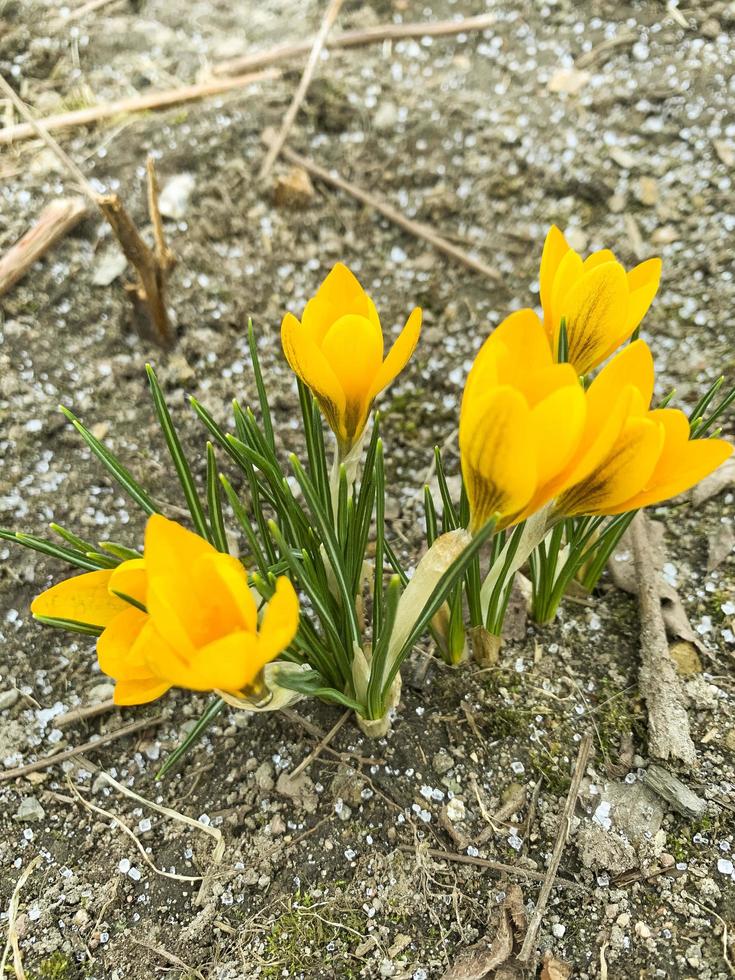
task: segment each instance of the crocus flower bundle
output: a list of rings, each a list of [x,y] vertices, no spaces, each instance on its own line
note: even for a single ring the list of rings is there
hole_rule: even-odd
[[[251,323],[247,331],[257,399],[252,407],[233,402],[232,426],[223,425],[195,398],[189,403],[210,436],[198,485],[155,374],[147,367],[154,407],[189,514],[189,528],[164,516],[164,509],[117,458],[67,408],[62,410],[94,455],[147,518],[142,551],[116,542],[91,543],[59,525],[50,525],[62,543],[0,528],[0,536],[39,551],[83,572],[54,584],[34,600],[31,612],[43,623],[97,637],[99,668],[114,680],[116,704],[144,704],[177,689],[214,693],[200,721],[167,762],[174,762],[224,706],[272,711],[310,695],[352,709],[366,734],[385,734],[401,694],[401,665],[423,633],[431,632],[450,663],[464,659],[466,630],[499,638],[515,572],[527,564],[534,588],[534,612],[541,621],[552,617],[571,578],[582,570],[591,587],[634,511],[677,495],[714,470],[732,451],[728,443],[707,433],[735,396],[735,391],[716,402],[721,379],[706,392],[689,419],[677,409],[653,405],[654,371],[652,353],[636,332],[659,287],[660,262],[654,258],[627,271],[608,249],[582,259],[552,227],[542,254],[540,280],[541,316],[529,308],[510,314],[483,342],[466,382],[459,419],[462,496],[453,501],[440,453],[434,450],[442,511],[425,488],[427,550],[404,567],[386,529],[384,450],[375,403],[408,362],[420,337],[422,310],[414,308],[393,343],[388,347],[376,305],[347,266],[336,264],[299,316],[286,312],[281,325],[282,352],[296,376],[305,451],[302,459],[281,445]]]

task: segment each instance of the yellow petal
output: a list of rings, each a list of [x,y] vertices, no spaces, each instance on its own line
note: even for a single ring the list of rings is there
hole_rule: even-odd
[[[302,327],[319,347],[327,332],[335,321],[346,314],[353,314],[377,320],[377,314],[369,298],[353,273],[342,263],[337,263],[325,278],[314,297],[308,301],[301,319]]]
[[[311,390],[318,400],[332,430],[337,433],[345,411],[345,396],[339,381],[320,348],[295,317],[289,313],[283,319],[281,330],[281,337],[284,353],[293,371]]]
[[[368,317],[348,314],[339,318],[331,325],[322,342],[321,348],[325,358],[331,367],[345,395],[345,402],[366,400],[383,359],[383,338],[381,332]]]
[[[195,690],[212,690],[218,688],[231,691],[238,691],[251,680],[262,666],[258,656],[258,640],[256,634],[244,632],[232,633],[209,644],[194,652],[191,661],[183,660],[150,621],[141,633],[140,639],[141,649],[152,673],[166,680],[170,685]]]
[[[552,330],[551,316],[552,298],[552,290],[555,276],[561,261],[570,248],[561,230],[553,224],[548,233],[544,244],[540,266],[539,284],[540,288],[540,300],[544,312],[546,332],[550,335]]]
[[[524,308],[509,315],[493,332],[494,343],[502,344],[505,349],[499,360],[499,383],[517,385],[532,372],[537,372],[553,366],[554,360],[552,356],[547,335],[538,316],[532,309]]]
[[[499,387],[481,398],[473,398],[471,404],[463,404],[460,419],[459,437],[463,475],[469,499],[473,528],[480,528],[495,512],[507,517],[516,514],[527,504],[535,489],[537,476],[533,449],[535,445],[531,424],[531,414],[523,396],[510,387]]]
[[[649,413],[648,418],[658,422],[663,426],[665,434],[664,446],[652,475],[641,492],[621,503],[611,513],[619,513],[640,508],[666,500],[686,491],[719,467],[731,455],[733,448],[727,441],[718,439],[690,439],[689,421],[683,413],[674,409],[660,409]]]
[[[538,488],[534,500],[534,511],[548,498],[544,496],[546,488],[554,478],[564,471],[578,447],[584,430],[586,409],[585,397],[581,386],[575,383],[558,389],[536,405],[531,411],[531,422],[536,445],[537,475]]]
[[[106,628],[97,641],[97,655],[100,668],[105,674],[115,679],[142,680],[150,678],[151,673],[139,651],[135,650],[136,642],[148,619],[147,614],[136,608],[128,606]]]
[[[563,256],[557,269],[552,286],[550,310],[550,319],[545,316],[545,326],[551,340],[558,333],[560,318],[565,312],[563,308],[563,302],[570,291],[583,274],[583,260],[571,247]]]
[[[388,353],[374,378],[370,394],[371,401],[394,380],[406,365],[413,353],[418,342],[422,321],[422,310],[416,306],[410,315],[404,327]]]
[[[105,628],[120,612],[130,608],[129,604],[110,594],[108,588],[111,576],[111,570],[102,570],[82,574],[58,583],[34,599],[31,605],[31,611],[34,616],[38,616],[63,619]]]
[[[280,577],[276,583],[276,591],[268,604],[259,629],[259,655],[265,658],[263,662],[267,662],[273,659],[286,649],[296,634],[299,622],[299,606],[298,599],[292,584],[286,577]]]
[[[239,628],[254,632],[257,626],[257,607],[249,586],[247,572],[242,563],[233,556],[218,553],[200,561],[200,566],[205,572],[203,584],[206,588],[206,583],[211,573],[211,582],[218,582],[218,587],[227,594],[237,610]]]
[[[661,424],[644,417],[628,417],[618,439],[606,459],[583,481],[565,491],[558,503],[558,512],[568,516],[577,515],[605,514],[615,512],[616,507],[641,490],[650,478],[662,450],[664,439],[664,430]]]
[[[108,587],[110,592],[122,596],[127,596],[145,606],[147,586],[147,576],[144,559],[132,559],[122,563],[112,571]]]
[[[649,308],[658,290],[661,274],[661,260],[657,258],[652,258],[634,267],[627,275],[629,292],[628,311],[624,339],[631,335],[642,320]]]
[[[588,431],[598,431],[604,424],[620,392],[630,384],[640,393],[640,401],[644,411],[648,408],[653,394],[654,384],[654,364],[652,355],[645,341],[639,339],[625,347],[605,365],[593,381],[587,392],[587,421]]]
[[[614,253],[608,249],[602,249],[589,255],[583,262],[583,269],[585,272],[607,262],[616,261]]]
[[[153,678],[146,680],[121,680],[116,683],[113,696],[114,703],[119,706],[128,706],[144,704],[156,700],[168,691],[171,685]]]
[[[189,568],[202,554],[217,553],[215,548],[203,538],[179,524],[156,513],[148,519],[145,535],[144,561],[147,572],[152,577],[170,576],[185,580]]]
[[[586,374],[607,356],[612,343],[616,341],[620,333],[620,323],[626,323],[628,292],[626,273],[618,262],[607,262],[593,268],[579,277],[555,310],[558,315],[554,325],[553,350],[557,350],[561,319],[565,319],[568,342],[568,360],[580,375]]]
[[[184,586],[180,588],[176,581],[166,577],[156,578],[148,576],[147,609],[149,617],[157,632],[176,653],[177,657],[188,661],[194,656],[195,646],[191,635],[198,632],[198,614],[196,602],[191,595],[188,587]]]

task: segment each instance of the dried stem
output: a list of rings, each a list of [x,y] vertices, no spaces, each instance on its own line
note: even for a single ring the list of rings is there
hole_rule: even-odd
[[[59,240],[78,224],[87,213],[87,206],[82,198],[71,198],[53,201],[43,209],[37,221],[8,251],[0,260],[0,296],[6,293],[21,279],[25,276],[33,264],[40,258]]]
[[[333,37],[324,45],[328,51],[363,46],[414,37],[439,37],[484,30],[493,26],[498,18],[493,14],[483,14],[478,16],[452,20],[398,24],[380,24],[368,29],[348,31]],[[249,71],[282,61],[291,62],[311,51],[314,39],[301,42],[282,44],[269,49],[216,64],[213,70],[214,75],[229,75],[238,74],[242,71]]]
[[[13,956],[13,968],[16,980],[26,980],[26,974],[23,967],[16,924],[20,900],[20,893],[26,882],[36,868],[42,862],[42,858],[39,854],[28,864],[19,877],[12,894],[7,914],[8,930],[6,943],[0,963],[0,977],[6,976],[6,963],[8,954],[12,948]]]
[[[318,33],[314,41],[305,67],[298,86],[283,120],[280,130],[270,145],[263,162],[259,175],[261,180],[267,178],[280,151],[283,146],[305,96],[315,71],[317,63],[329,32],[340,11],[343,0],[331,0]]]
[[[247,86],[254,83],[279,77],[279,72],[271,70],[217,80],[156,92],[50,116],[38,121],[46,132],[95,124],[108,118],[154,110],[163,110],[176,105],[199,100]],[[0,144],[18,142],[39,135],[35,120],[18,107],[26,122],[0,129]]]
[[[137,721],[75,747],[63,751],[17,768],[0,772],[0,783],[9,781],[26,775],[33,772],[40,771],[68,760],[78,755],[95,751],[102,746],[139,731],[161,725],[165,719],[164,714],[151,718]]]
[[[551,891],[554,886],[559,864],[570,832],[572,819],[582,779],[585,773],[592,745],[592,733],[586,733],[581,741],[571,783],[562,814],[559,831],[550,862],[534,911],[530,918],[527,932],[517,958],[520,963],[527,963],[534,950],[536,938]]]
[[[474,856],[452,852],[434,848],[427,848],[425,853],[434,859],[480,867],[506,874],[510,874],[538,881],[545,881],[545,876],[539,872],[519,866]],[[583,886],[569,879],[558,877],[552,883],[561,886],[576,889],[583,890]],[[399,850],[406,852],[415,853],[415,847],[408,845],[399,845]]]
[[[675,758],[690,765],[696,764],[696,750],[691,737],[688,716],[680,683],[669,651],[658,586],[658,575],[651,547],[645,514],[641,511],[630,524],[635,567],[637,576],[640,620],[641,661],[639,676],[641,693],[645,699],[648,713],[649,750],[651,755],[661,759]]]
[[[280,152],[283,157],[310,173],[314,177],[344,192],[377,211],[390,221],[417,237],[427,242],[439,251],[449,256],[468,268],[483,275],[492,280],[497,281],[501,279],[500,273],[492,267],[479,260],[475,259],[436,233],[428,226],[408,218],[386,201],[338,176],[315,163],[310,159],[299,154],[285,145]],[[271,136],[266,132],[263,137],[266,142],[270,142]]]

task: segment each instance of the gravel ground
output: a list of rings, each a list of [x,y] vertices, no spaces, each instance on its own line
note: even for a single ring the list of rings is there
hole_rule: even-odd
[[[70,763],[0,783],[0,891],[4,908],[33,857],[41,859],[21,887],[15,928],[28,978],[250,977],[440,978],[465,948],[497,929],[510,880],[518,882],[530,911],[556,837],[578,741],[591,729],[595,748],[559,874],[581,886],[554,889],[538,938],[549,955],[543,977],[630,977],[724,978],[733,974],[735,749],[733,490],[726,485],[703,504],[687,499],[654,513],[664,524],[668,578],[676,585],[698,642],[679,658],[700,765],[679,775],[708,805],[694,821],[670,809],[644,785],[647,727],[637,688],[638,641],[635,601],[605,579],[593,601],[565,603],[556,624],[543,629],[521,626],[493,669],[433,667],[424,681],[410,665],[395,732],[370,743],[349,722],[295,781],[287,776],[319,740],[294,717],[224,713],[176,773],[156,782],[159,765],[207,702],[181,691],[150,707],[111,712],[69,725],[60,715],[111,695],[87,640],[42,629],[29,619],[29,600],[65,571],[36,553],[0,546],[0,772],[147,718],[149,726]],[[388,327],[397,329],[414,303],[426,310],[423,339],[408,369],[383,397],[391,499],[387,510],[398,547],[415,562],[420,543],[418,499],[434,443],[446,443],[449,470],[456,473],[455,431],[462,380],[483,337],[509,310],[529,303],[546,228],[556,221],[579,250],[611,246],[627,264],[656,253],[665,260],[661,293],[644,325],[659,366],[660,395],[675,385],[678,405],[693,405],[698,388],[721,372],[735,379],[733,308],[735,4],[545,3],[347,1],[340,27],[493,12],[496,24],[482,33],[378,45],[324,58],[289,144],[387,200],[502,272],[497,283],[454,263],[341,194],[318,184],[306,209],[280,207],[256,180],[265,126],[278,125],[298,78],[299,64],[285,64],[283,76],[242,93],[64,134],[61,142],[93,181],[121,193],[138,221],[145,223],[144,162],[153,152],[163,185],[188,173],[190,193],[166,228],[178,261],[169,290],[180,341],[167,356],[136,335],[109,231],[91,215],[2,300],[0,331],[0,525],[41,534],[51,519],[90,537],[139,543],[142,517],[108,481],[55,409],[66,403],[123,457],[176,517],[181,504],[146,392],[144,362],[154,361],[188,450],[200,462],[205,436],[183,401],[193,393],[223,422],[231,397],[254,398],[243,322],[253,315],[284,447],[297,448],[294,386],[279,349],[278,328],[285,307],[298,312],[334,260],[347,261],[372,293]],[[118,0],[71,22],[68,9],[48,0],[0,1],[0,68],[41,115],[195,81],[221,59],[315,33],[324,4],[192,2]],[[31,141],[0,154],[0,250],[6,250],[47,202],[75,188],[46,149]],[[429,848],[516,865],[510,877],[479,865],[436,860]],[[337,709],[301,702],[298,715],[326,731],[340,718]],[[201,823],[195,828],[149,807],[153,800]],[[214,868],[212,828],[222,834],[225,857]],[[131,799],[103,779],[103,771],[143,799]]]

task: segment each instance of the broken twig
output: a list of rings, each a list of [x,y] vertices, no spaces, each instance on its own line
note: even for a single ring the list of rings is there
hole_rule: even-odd
[[[110,225],[126,257],[136,270],[138,281],[126,288],[138,313],[145,313],[151,326],[154,340],[164,347],[171,345],[173,335],[164,298],[166,281],[174,261],[173,254],[165,247],[157,201],[157,189],[152,160],[147,161],[148,197],[156,243],[154,252],[144,241],[117,194],[99,195],[77,165],[59,144],[33,116],[25,103],[1,75],[0,90],[4,91],[18,110],[78,184],[88,198],[100,211]]]
[[[56,727],[61,728],[74,723],[92,718],[107,712],[115,707],[113,698],[105,701],[94,704],[80,706],[58,716],[53,720]]]
[[[75,747],[63,751],[40,759],[26,765],[0,773],[0,782],[6,782],[33,772],[45,769],[84,753],[92,752],[102,746],[126,736],[145,729],[158,726],[166,720],[163,714],[150,719],[144,719],[137,721]]]
[[[641,662],[639,677],[641,693],[646,702],[648,717],[649,750],[651,755],[661,759],[675,758],[692,766],[696,761],[696,750],[690,734],[689,721],[679,680],[669,651],[659,594],[655,564],[652,554],[645,513],[640,512],[631,523],[631,534],[638,585],[640,622]]]
[[[479,16],[442,21],[380,24],[368,29],[347,31],[329,38],[324,48],[331,51],[417,37],[440,37],[487,29],[494,25],[497,19],[494,14],[483,14]],[[217,63],[212,70],[216,76],[238,74],[243,71],[249,71],[282,61],[291,62],[295,59],[308,54],[314,43],[313,39],[300,42],[281,44],[269,49]]]
[[[662,767],[654,764],[649,766],[644,778],[645,784],[670,805],[675,810],[683,816],[689,819],[701,819],[707,808],[707,801],[696,794],[674,775]]]
[[[268,176],[295,119],[305,96],[315,71],[322,50],[326,41],[327,36],[339,13],[343,0],[330,0],[319,31],[314,41],[303,73],[278,133],[270,145],[262,164],[259,176],[262,181]]]
[[[79,223],[87,212],[86,204],[82,198],[70,198],[53,201],[43,209],[37,221],[8,251],[0,260],[0,296],[8,292],[51,247]]]
[[[520,877],[542,882],[547,878],[544,874],[523,867],[479,857],[432,848],[427,848],[425,854],[437,860],[472,865],[501,873],[516,875]],[[558,877],[554,879],[553,884],[563,887],[584,890],[583,886],[569,879]],[[410,853],[415,853],[415,847],[408,845],[399,845],[399,850]]]
[[[481,274],[494,281],[498,281],[502,278],[497,270],[472,257],[437,234],[428,226],[408,218],[386,201],[347,181],[287,147],[283,146],[280,152],[282,156],[308,172],[314,177],[348,194],[381,214],[390,221],[417,237],[427,242],[439,251],[451,257],[468,268]],[[269,144],[272,138],[270,134],[266,132],[263,138]]]
[[[543,885],[535,908],[530,918],[527,932],[517,959],[522,963],[527,963],[533,954],[536,938],[550,893],[556,882],[556,875],[571,828],[571,823],[582,779],[585,773],[592,745],[592,735],[588,732],[581,741],[571,783],[562,814],[558,835]]]
[[[185,103],[201,100],[265,80],[271,80],[279,77],[279,72],[271,70],[196,84],[133,97],[77,110],[51,115],[38,121],[47,132],[95,124],[109,118],[155,110],[162,110]],[[31,139],[38,132],[30,121],[0,129],[0,145]]]
[[[16,884],[12,894],[7,914],[8,933],[6,943],[0,963],[0,976],[6,976],[6,963],[8,954],[12,948],[13,956],[13,967],[16,980],[26,980],[26,974],[23,967],[20,950],[18,932],[16,926],[20,901],[20,893],[26,882],[36,868],[42,862],[42,858],[39,854],[30,862],[21,874]]]

